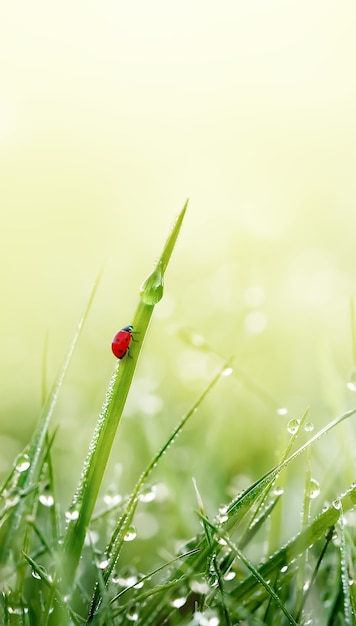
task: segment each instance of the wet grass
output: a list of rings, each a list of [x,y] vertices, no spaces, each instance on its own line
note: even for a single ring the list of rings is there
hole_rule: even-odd
[[[1,489],[0,535],[1,588],[0,621],[10,625],[61,625],[72,624],[162,626],[196,625],[209,626],[244,624],[330,624],[351,625],[355,623],[355,586],[354,579],[356,486],[352,483],[344,493],[326,493],[329,503],[315,512],[312,503],[323,488],[311,476],[311,454],[320,439],[328,437],[356,412],[356,408],[343,412],[314,434],[308,411],[288,424],[289,438],[277,465],[216,511],[212,519],[207,513],[203,494],[195,481],[197,533],[191,540],[155,565],[157,555],[152,556],[152,567],[143,573],[135,561],[128,570],[126,561],[121,560],[122,552],[136,537],[135,518],[138,506],[146,507],[158,497],[153,474],[182,431],[223,378],[233,373],[233,359],[223,362],[195,400],[189,405],[174,429],[138,477],[132,492],[122,499],[112,493],[105,510],[97,511],[99,493],[146,332],[156,304],[162,298],[164,275],[180,230],[186,209],[185,205],[152,272],[142,285],[137,310],[131,322],[136,334],[128,355],[116,363],[78,485],[70,507],[65,511],[56,496],[56,473],[51,454],[55,434],[50,431],[51,418],[66,371],[95,294],[95,284],[77,328],[68,353],[45,403],[39,423],[27,448],[16,460]],[[282,541],[281,508],[295,484],[283,475],[298,460],[304,459],[304,492],[298,533]],[[105,541],[95,531],[100,525],[105,528]],[[159,506],[156,510],[158,528],[161,524]]]

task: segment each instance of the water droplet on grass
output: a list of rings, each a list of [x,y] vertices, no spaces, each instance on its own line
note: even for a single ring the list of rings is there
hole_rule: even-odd
[[[228,520],[228,515],[227,510],[228,512],[228,508],[225,504],[224,506],[220,507],[216,518],[217,519],[217,523],[222,524]]]
[[[341,508],[341,504],[340,500],[336,499],[332,502],[332,506],[337,510],[340,510]]]
[[[24,453],[19,455],[16,460],[16,464],[15,468],[17,472],[21,473],[26,471],[29,469],[31,462],[30,463],[30,458],[28,454]]]
[[[78,519],[79,517],[79,510],[75,508],[71,508],[65,512],[65,517],[68,522],[74,521]]]
[[[138,614],[137,605],[133,605],[135,606],[130,607],[127,612],[126,615],[127,620],[132,621],[137,621],[138,619]]]
[[[132,587],[137,583],[137,575],[132,574],[132,575],[123,576],[119,576],[113,577],[112,582],[121,586],[125,588]]]
[[[142,284],[140,290],[140,294],[142,301],[146,304],[150,305],[154,305],[160,301],[163,295],[163,277],[161,265],[159,264],[155,269]]]
[[[156,497],[156,488],[157,487],[153,486],[152,487],[148,487],[142,490],[142,491],[139,496],[139,501],[147,503],[153,501]]]
[[[300,421],[297,419],[291,419],[288,423],[287,428],[288,432],[293,435],[297,432],[300,424]]]
[[[347,383],[347,388],[352,392],[356,392],[356,368],[353,368],[349,376]]]
[[[5,501],[5,505],[6,509],[16,506],[20,499],[18,495],[15,495],[11,497],[7,497]]]
[[[282,416],[286,416],[288,413],[288,409],[285,407],[279,407],[277,410],[277,415]]]
[[[224,578],[225,581],[229,581],[234,579],[236,577],[236,573],[234,571],[230,571],[226,573],[223,578]]]
[[[314,424],[311,422],[306,422],[304,426],[304,430],[307,432],[313,432],[314,428]]]
[[[109,562],[109,560],[108,559],[104,559],[98,563],[98,568],[103,570],[108,566]]]
[[[218,542],[219,545],[226,546],[227,544],[226,540],[222,537],[220,537],[217,542]]]
[[[317,480],[312,478],[310,480],[310,490],[309,494],[311,499],[314,499],[318,497],[320,493],[320,486]]]
[[[192,591],[196,593],[201,595],[205,595],[209,592],[210,588],[208,584],[204,581],[194,580],[194,579],[190,581],[190,587]]]
[[[39,499],[39,501],[43,506],[48,507],[52,507],[54,504],[54,499],[52,495],[50,494],[40,494]]]
[[[129,526],[126,533],[124,537],[124,541],[127,542],[133,541],[136,537],[137,535],[136,530],[134,526]]]
[[[233,368],[231,366],[227,366],[222,372],[221,375],[222,377],[226,377],[230,376],[233,372]]]
[[[122,496],[119,494],[105,494],[103,498],[104,503],[108,506],[115,506],[121,503],[122,499]]]
[[[178,609],[182,607],[186,603],[187,599],[185,596],[181,596],[176,598],[171,601],[171,606]]]

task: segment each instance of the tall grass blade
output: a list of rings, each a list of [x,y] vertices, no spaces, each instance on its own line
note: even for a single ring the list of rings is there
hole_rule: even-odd
[[[32,507],[32,501],[35,494],[35,487],[38,481],[46,447],[46,438],[48,429],[62,384],[85,321],[90,309],[99,283],[100,275],[98,275],[91,290],[86,306],[78,323],[72,340],[66,355],[42,410],[41,416],[30,443],[23,453],[29,461],[28,469],[18,474],[16,470],[16,462],[11,474],[11,479],[5,482],[7,489],[10,483],[12,490],[21,496],[17,505],[9,517],[9,523],[1,530],[0,539],[0,562],[4,562],[17,544],[17,540],[24,534],[20,530],[26,523],[26,516]],[[33,494],[30,496],[25,494]]]
[[[138,338],[130,349],[130,358],[117,362],[110,381],[106,397],[92,440],[84,466],[81,478],[70,509],[72,515],[65,534],[62,557],[62,579],[66,594],[71,590],[84,542],[86,530],[90,522],[114,439],[122,414],[133,377],[138,359],[155,304],[160,300],[163,294],[163,283],[164,275],[180,230],[187,206],[187,201],[176,221],[165,245],[161,256],[155,266],[154,270],[144,282],[141,288],[139,303],[132,324]]]

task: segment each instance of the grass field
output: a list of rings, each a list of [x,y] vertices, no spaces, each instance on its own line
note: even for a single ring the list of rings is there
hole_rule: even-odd
[[[338,412],[317,431],[309,408],[297,418],[289,417],[287,408],[278,405],[274,413],[285,422],[272,453],[278,461],[270,469],[250,482],[247,475],[238,478],[246,483],[223,488],[216,466],[233,444],[235,457],[243,456],[243,442],[236,438],[231,442],[232,432],[227,425],[213,446],[205,446],[209,439],[209,425],[201,422],[191,447],[181,447],[180,458],[172,453],[185,432],[204,410],[205,403],[235,374],[251,395],[270,407],[272,399],[262,386],[235,367],[236,355],[221,359],[214,376],[207,378],[196,399],[189,402],[173,430],[145,465],[140,432],[132,434],[125,442],[140,469],[131,492],[121,493],[115,472],[105,482],[109,459],[117,431],[154,309],[164,294],[164,277],[187,207],[186,203],[152,272],[142,284],[138,306],[132,320],[133,336],[128,354],[118,361],[103,399],[103,404],[71,504],[65,508],[56,488],[60,481],[51,451],[56,444],[56,431],[51,422],[68,368],[97,291],[96,281],[63,364],[52,387],[45,397],[42,414],[29,444],[17,458],[1,489],[1,624],[95,624],[186,625],[217,626],[221,624],[355,624],[355,602],[354,561],[356,485],[352,482],[354,456],[344,439],[356,412],[356,408]],[[201,335],[186,330],[181,339],[202,354],[212,350]],[[351,304],[351,344],[355,339],[355,308]],[[178,403],[174,397],[167,410],[174,412]],[[199,462],[208,470],[206,477],[199,474]],[[354,391],[354,381],[349,380],[345,391]],[[320,481],[313,474],[314,464],[319,469]],[[181,541],[188,528],[196,531]],[[173,468],[164,462],[173,455]],[[67,465],[71,465],[70,449],[68,445]],[[190,489],[183,476],[190,476]],[[154,402],[150,419],[155,420]],[[259,441],[263,431],[253,434]],[[198,470],[194,477],[189,465]],[[193,492],[196,504],[190,504]],[[343,461],[334,464],[335,456]],[[346,485],[341,493],[338,484]]]

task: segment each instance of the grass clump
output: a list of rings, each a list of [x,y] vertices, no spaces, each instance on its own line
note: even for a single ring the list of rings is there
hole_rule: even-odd
[[[312,517],[311,503],[319,487],[310,474],[311,451],[319,440],[355,414],[356,409],[344,412],[297,447],[298,439],[312,430],[307,411],[290,428],[290,438],[276,466],[219,509],[212,520],[207,513],[203,495],[195,481],[197,533],[189,542],[143,574],[133,563],[129,571],[121,563],[123,548],[136,536],[135,519],[138,505],[155,499],[155,493],[148,480],[187,423],[221,379],[233,371],[231,360],[224,362],[183,416],[139,476],[131,493],[121,501],[113,499],[109,508],[100,514],[95,509],[113,443],[135,372],[137,362],[155,305],[162,298],[164,276],[187,209],[185,205],[152,272],[142,285],[137,310],[131,321],[136,335],[129,356],[118,362],[112,375],[79,482],[70,507],[64,511],[55,496],[56,475],[51,453],[55,434],[49,432],[50,421],[62,382],[95,293],[95,284],[65,360],[46,402],[32,440],[15,462],[1,489],[0,537],[1,589],[0,622],[11,625],[64,625],[70,624],[162,626],[196,625],[209,626],[244,624],[337,624],[349,626],[355,623],[354,547],[355,529],[348,521],[356,502],[356,486],[351,484],[344,494],[335,494],[331,503]],[[282,543],[280,539],[280,505],[291,486],[286,480],[283,490],[278,484],[283,472],[303,455],[306,460],[304,496],[299,533]],[[93,536],[97,523],[109,519],[106,544],[98,548]]]

